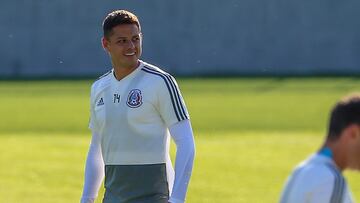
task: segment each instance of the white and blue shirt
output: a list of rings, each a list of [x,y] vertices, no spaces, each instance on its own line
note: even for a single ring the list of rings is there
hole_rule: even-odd
[[[145,196],[153,202],[153,199],[170,197],[168,202],[177,203],[184,203],[192,170],[195,151],[195,145],[189,115],[175,79],[169,74],[150,64],[140,61],[139,66],[127,76],[119,81],[114,76],[114,70],[109,71],[93,83],[91,90],[91,99],[90,103],[91,115],[89,127],[92,131],[92,139],[86,163],[84,188],[81,202],[95,202],[105,170],[105,180],[104,185],[106,189],[104,198],[110,199],[116,202],[121,199],[131,199],[136,202]],[[169,154],[170,131],[177,147],[175,173],[171,163]]]
[[[165,163],[168,154],[169,142],[169,136],[168,127],[178,122],[189,118],[189,115],[175,79],[171,75],[152,65],[140,61],[140,65],[129,75],[119,81],[114,77],[113,70],[103,76],[92,85],[91,94],[91,117],[89,127],[101,136],[102,153],[105,165],[119,165],[146,164]]]
[[[318,153],[313,155],[298,166],[295,169],[288,179],[281,198],[280,203],[353,203],[352,197],[346,181],[340,170],[338,168],[331,157],[325,153]]]

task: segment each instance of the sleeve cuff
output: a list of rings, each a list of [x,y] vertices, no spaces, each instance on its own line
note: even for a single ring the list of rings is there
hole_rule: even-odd
[[[85,197],[81,198],[81,199],[80,203],[94,203],[95,202],[95,198],[90,198]]]
[[[169,203],[184,203],[184,201],[182,200],[171,197],[170,196]]]

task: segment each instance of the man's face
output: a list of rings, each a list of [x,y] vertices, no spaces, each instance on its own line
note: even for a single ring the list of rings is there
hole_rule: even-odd
[[[112,33],[108,39],[104,37],[102,40],[103,47],[107,50],[111,57],[114,66],[118,68],[135,68],[138,63],[138,59],[140,58],[142,50],[142,37],[139,28],[134,24],[123,24],[117,26],[112,29]]]
[[[349,146],[349,151],[348,149],[349,154],[348,159],[348,168],[360,171],[360,125],[358,126],[357,127],[355,131],[354,129],[354,135]]]

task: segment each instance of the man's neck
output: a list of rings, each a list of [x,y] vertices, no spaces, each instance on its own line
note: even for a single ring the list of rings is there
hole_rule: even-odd
[[[326,142],[322,148],[322,149],[326,148],[330,149],[332,153],[332,157],[331,157],[341,172],[342,171],[344,170],[346,165],[346,161],[343,150],[342,149],[337,142],[333,143],[328,141],[329,142]]]
[[[114,75],[115,77],[118,81],[126,77],[126,76],[130,74],[139,66],[140,62],[138,60],[138,63],[134,66],[130,67],[126,67],[116,66],[114,64],[113,68],[114,66]]]

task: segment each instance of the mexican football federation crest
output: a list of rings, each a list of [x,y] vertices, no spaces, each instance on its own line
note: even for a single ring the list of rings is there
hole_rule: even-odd
[[[128,96],[127,103],[128,106],[132,108],[136,108],[142,105],[142,95],[140,90],[138,89],[134,89],[132,90],[131,90]]]

